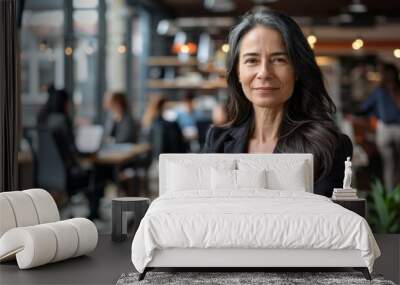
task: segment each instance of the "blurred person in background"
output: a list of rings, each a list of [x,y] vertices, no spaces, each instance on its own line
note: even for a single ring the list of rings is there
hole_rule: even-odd
[[[151,95],[145,111],[143,117],[141,124],[141,136],[143,140],[148,141],[149,139],[150,132],[152,123],[158,116],[158,106],[160,99],[161,101],[162,96],[161,96],[154,94],[152,95]]]
[[[76,147],[72,121],[70,114],[71,103],[69,94],[63,89],[57,90],[50,87],[48,100],[38,115],[38,128],[46,129],[51,131],[54,142],[57,147],[67,174],[66,181],[67,179],[66,190],[69,197],[76,194],[77,189],[85,191],[84,193],[89,201],[89,219],[93,220],[99,217],[98,212],[100,199],[103,195],[103,181],[96,174],[95,170],[91,167],[81,165],[79,158],[80,154]],[[41,163],[52,163],[46,160]],[[51,192],[53,189],[46,189]],[[37,159],[43,159],[41,156]]]
[[[155,110],[149,133],[149,140],[152,146],[153,159],[158,159],[159,154],[164,153],[184,153],[188,151],[188,147],[184,140],[182,132],[177,122],[173,121],[167,121],[163,116],[163,115],[167,101],[164,97],[160,97],[154,102],[155,106]]]
[[[102,141],[106,143],[109,138],[108,137],[112,130],[114,124],[113,115],[111,109],[111,100],[113,93],[111,92],[106,92],[103,97],[102,106],[104,114],[103,112],[102,116],[103,115],[102,119],[104,132],[103,134]]]
[[[200,110],[196,110],[194,102],[195,96],[191,90],[185,96],[183,99],[183,110],[177,111],[177,122],[179,125],[186,140],[189,141],[197,139],[198,133],[197,122],[204,119],[204,114]]]
[[[106,102],[106,106],[111,114],[111,121],[106,119],[104,127],[104,135],[106,143],[136,143],[138,139],[139,130],[140,128],[138,124],[134,121],[130,113],[128,108],[128,104],[124,93],[120,92],[115,92],[111,94],[110,102]]]
[[[226,106],[221,104],[218,104],[213,108],[212,113],[212,124],[216,126],[221,126],[227,123],[228,122],[227,117]]]
[[[399,183],[400,163],[400,90],[399,69],[393,64],[387,63],[383,63],[381,67],[381,83],[362,104],[359,114],[363,114],[377,117],[376,143],[383,160],[383,174],[385,187],[390,191],[395,187],[396,183]]]
[[[48,97],[47,101],[43,107],[40,111],[38,115],[37,123],[38,127],[45,127],[49,128],[53,130],[61,130],[64,132],[64,136],[67,140],[65,142],[65,146],[69,148],[72,154],[80,155],[76,147],[72,120],[70,116],[70,112],[71,104],[70,100],[69,95],[64,89],[56,90],[53,85],[50,85],[48,89]],[[71,160],[71,164],[73,163]]]

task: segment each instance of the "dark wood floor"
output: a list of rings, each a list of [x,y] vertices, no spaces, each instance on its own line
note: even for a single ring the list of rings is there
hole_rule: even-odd
[[[100,235],[98,244],[96,250],[86,256],[83,256],[27,270],[19,270],[16,261],[0,264],[0,285],[29,284],[115,284],[122,273],[135,271],[130,258],[132,237],[123,242],[118,243],[112,242],[110,235]],[[377,241],[382,252],[382,257],[376,260],[374,268],[374,273],[384,274],[385,279],[393,280],[396,284],[399,282],[400,254],[400,235],[375,235]],[[341,268],[332,268],[325,271],[348,271]],[[304,271],[313,271],[311,268]]]
[[[0,285],[19,284],[115,284],[122,273],[135,271],[130,257],[132,238],[120,243],[111,242],[111,235],[100,235],[97,247],[94,251],[86,256],[83,256],[26,270],[19,270],[16,261],[4,263],[0,264]]]

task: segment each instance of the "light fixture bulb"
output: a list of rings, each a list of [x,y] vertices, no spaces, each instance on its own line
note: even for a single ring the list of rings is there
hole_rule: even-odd
[[[182,45],[180,48],[180,52],[185,53],[189,53],[189,49],[188,45],[184,44],[186,45]]]
[[[352,47],[354,50],[358,50],[361,49],[364,45],[364,41],[362,39],[358,38],[357,39],[353,41],[352,46]]]
[[[127,50],[126,46],[127,45],[121,44],[117,47],[117,52],[120,54],[124,54],[126,51]]]
[[[396,58],[400,58],[400,48],[396,49],[394,49],[393,53]]]
[[[221,48],[224,53],[228,53],[230,48],[229,45],[230,44],[223,44]]]
[[[308,36],[307,39],[307,40],[310,45],[314,45],[317,41],[317,37],[314,35],[312,34]]]
[[[71,55],[73,51],[72,47],[67,46],[64,51],[67,56],[70,56]]]

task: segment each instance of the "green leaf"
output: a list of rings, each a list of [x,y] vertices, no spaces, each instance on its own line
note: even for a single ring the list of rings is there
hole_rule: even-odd
[[[400,233],[400,223],[395,223],[388,229],[388,233],[397,234],[395,233]]]
[[[396,204],[400,206],[400,185],[396,185],[398,186],[394,188],[393,191],[392,191],[388,193],[388,198],[389,196],[391,200],[392,199],[395,203]]]
[[[387,225],[389,218],[389,214],[386,205],[385,200],[382,194],[381,195],[381,191],[377,190],[378,191],[373,191],[372,194],[374,198],[374,201],[378,215],[380,222],[383,225]]]
[[[381,181],[375,179],[371,186],[371,191],[368,192],[367,199],[368,205],[367,212],[368,210],[367,218],[370,225],[374,232],[385,233],[400,233],[400,185],[398,185],[391,191],[386,191]]]

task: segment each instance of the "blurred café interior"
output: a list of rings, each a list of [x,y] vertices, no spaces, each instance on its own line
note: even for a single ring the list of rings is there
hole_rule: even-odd
[[[336,1],[290,0],[19,0],[18,5],[18,21],[20,53],[21,138],[18,156],[18,189],[40,187],[53,193],[63,217],[85,216],[94,220],[100,231],[110,231],[111,199],[118,196],[140,196],[154,198],[158,196],[158,157],[160,153],[201,152],[208,128],[213,124],[219,125],[226,122],[225,105],[228,97],[225,78],[225,59],[228,51],[227,36],[230,29],[245,12],[266,9],[278,10],[292,16],[300,25],[315,54],[323,73],[327,89],[337,107],[335,121],[341,130],[350,137],[354,145],[353,166],[355,187],[366,195],[377,178],[389,191],[400,182],[399,153],[399,142],[384,146],[390,151],[391,163],[376,140],[377,117],[363,109],[370,95],[383,82],[382,65],[388,64],[400,67],[400,0],[340,0]],[[64,127],[55,135],[41,123],[47,120],[62,123]]]

